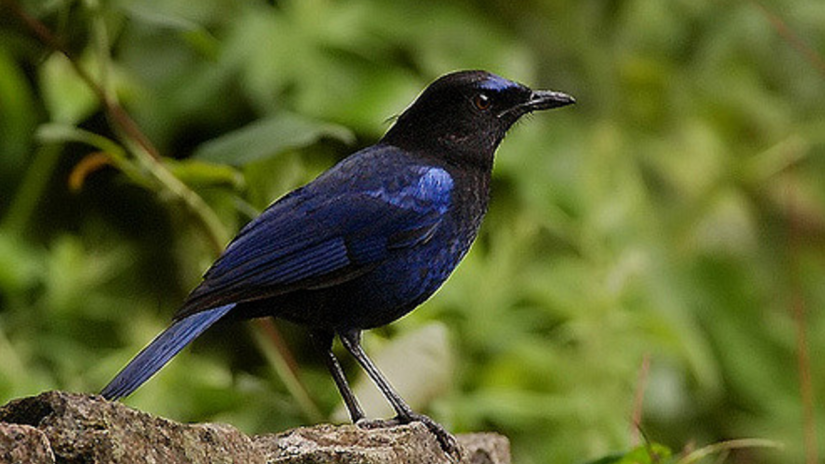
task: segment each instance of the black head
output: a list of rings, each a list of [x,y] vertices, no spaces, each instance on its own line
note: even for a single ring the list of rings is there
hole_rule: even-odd
[[[382,142],[413,150],[434,149],[443,156],[455,154],[468,161],[472,159],[491,165],[493,154],[509,128],[522,116],[531,112],[569,105],[575,102],[573,98],[560,92],[544,91],[534,91],[523,85],[484,71],[459,71],[441,77],[431,84],[399,118],[384,138]]]

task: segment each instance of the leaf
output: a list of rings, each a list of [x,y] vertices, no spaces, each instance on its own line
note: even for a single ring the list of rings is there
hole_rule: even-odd
[[[194,158],[219,163],[240,165],[278,155],[287,151],[299,149],[312,145],[322,138],[332,138],[351,144],[354,140],[354,136],[350,130],[342,126],[323,122],[288,113],[281,113],[275,116],[257,121],[242,128],[202,144],[194,153]]]
[[[213,59],[218,56],[220,49],[220,43],[209,31],[206,27],[180,14],[166,4],[152,4],[148,5],[143,2],[133,2],[124,8],[126,16],[134,20],[143,22],[157,29],[166,29],[180,33],[194,48],[206,56]]]
[[[81,121],[92,114],[98,106],[97,98],[87,85],[77,74],[66,57],[59,53],[53,53],[43,64],[40,69],[40,77],[44,103],[52,121],[71,124]]]
[[[115,161],[120,163],[125,162],[126,158],[125,150],[118,144],[114,141],[101,135],[82,129],[68,125],[56,123],[49,123],[39,126],[36,132],[36,139],[43,143],[67,143],[71,142],[82,143],[96,148],[110,155]]]
[[[670,449],[657,443],[649,443],[635,448],[624,454],[619,453],[604,457],[588,463],[589,464],[666,464],[671,462],[672,453]]]
[[[77,127],[56,123],[49,123],[39,126],[36,132],[36,139],[42,143],[64,144],[72,142],[85,144],[95,148],[110,158],[114,166],[121,170],[134,182],[147,188],[151,187],[151,182],[139,167],[128,159],[125,149],[116,142],[106,137]]]
[[[172,173],[176,177],[180,180],[189,185],[208,185],[227,184],[239,189],[244,183],[243,175],[235,169],[229,166],[195,159],[189,159],[181,161],[170,159],[163,159],[164,164]]]
[[[30,139],[30,134],[37,122],[37,106],[34,102],[34,97],[22,67],[17,64],[11,54],[0,48],[0,104],[0,151],[4,157],[4,165],[0,167],[0,173],[12,172],[12,168],[19,167],[28,155]]]
[[[21,292],[35,285],[42,274],[43,258],[41,251],[33,247],[21,237],[4,227],[0,229],[0,289],[6,295],[13,295],[17,292]]]
[[[729,440],[711,444],[703,447],[692,452],[680,459],[677,464],[692,464],[698,462],[708,456],[736,449],[745,449],[766,448],[783,449],[783,444],[778,441],[758,438],[744,438],[742,439]]]

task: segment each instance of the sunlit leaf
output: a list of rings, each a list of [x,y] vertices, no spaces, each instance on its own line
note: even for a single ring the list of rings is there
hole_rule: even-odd
[[[242,128],[205,143],[195,151],[194,157],[217,163],[240,165],[280,154],[287,151],[298,149],[314,144],[321,138],[331,138],[347,143],[353,143],[353,134],[347,129],[338,125],[313,120],[289,113],[281,113],[276,116],[260,120]]]
[[[232,167],[225,164],[218,164],[197,159],[188,159],[180,161],[171,159],[164,159],[163,161],[167,168],[180,180],[190,185],[217,185],[219,184],[228,185],[234,188],[239,188],[243,185],[244,181],[242,174]]]
[[[66,143],[71,142],[82,143],[96,148],[107,153],[111,156],[119,161],[125,158],[125,150],[113,140],[101,135],[82,129],[68,125],[60,124],[54,124],[45,124],[40,126],[36,133],[37,138],[44,143]]]
[[[44,102],[48,110],[52,121],[71,124],[76,123],[84,119],[94,112],[98,106],[97,98],[94,93],[89,87],[77,74],[66,57],[59,53],[52,53],[40,69],[40,76]]]

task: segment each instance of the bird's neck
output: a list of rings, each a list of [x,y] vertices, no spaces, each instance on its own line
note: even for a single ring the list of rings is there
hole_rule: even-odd
[[[447,161],[453,165],[486,171],[492,171],[493,155],[505,134],[498,130],[483,130],[479,127],[459,124],[452,120],[441,118],[424,118],[417,114],[404,113],[383,137],[381,143],[394,146],[406,151],[432,154]]]
[[[457,170],[472,172],[476,176],[489,178],[493,167],[494,153],[500,141],[491,141],[487,144],[470,144],[458,137],[452,135],[428,138],[404,137],[397,137],[391,131],[386,134],[379,143],[392,146],[432,162],[437,165],[445,164]]]

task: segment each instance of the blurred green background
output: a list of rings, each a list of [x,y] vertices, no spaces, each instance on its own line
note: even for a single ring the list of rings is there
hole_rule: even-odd
[[[431,301],[390,327],[368,333],[364,342],[415,406],[458,432],[496,430],[511,437],[515,463],[580,463],[631,448],[647,439],[681,452],[732,439],[763,438],[783,444],[781,449],[754,447],[715,454],[702,462],[811,464],[825,453],[825,363],[825,61],[825,3],[820,0],[541,0],[433,1],[58,0],[13,2],[0,1],[0,402],[50,389],[96,392],[163,327],[227,239],[267,204],[355,150],[375,142],[427,83],[452,69],[483,68],[532,86],[565,91],[577,97],[578,105],[538,115],[514,128],[498,151],[490,213],[469,256]],[[131,406],[178,420],[228,422],[248,433],[263,433],[340,417],[338,394],[301,329],[278,322],[287,349],[272,344],[272,331],[239,324],[218,325],[125,402]],[[43,25],[73,56],[72,62],[25,27],[17,7]],[[123,106],[160,158],[101,103],[101,95]],[[82,67],[101,93],[97,96],[72,67]],[[351,376],[362,376],[345,356]]]

